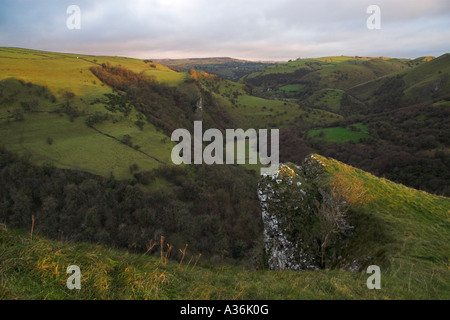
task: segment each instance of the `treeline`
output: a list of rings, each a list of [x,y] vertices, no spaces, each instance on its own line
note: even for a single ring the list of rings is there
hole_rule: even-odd
[[[307,143],[303,138],[304,133],[307,129],[296,127],[290,127],[286,128],[280,129],[279,142],[279,146],[280,162],[290,162],[294,163],[299,164],[303,162],[306,156],[314,152],[314,151]]]
[[[448,122],[450,115],[450,106],[433,106],[426,103],[389,112],[381,113],[369,116],[349,119],[339,125],[345,127],[353,123],[363,121],[369,128],[370,139],[359,143],[350,142],[340,143],[328,143],[322,140],[310,138],[306,138],[307,129],[301,128],[291,128],[283,129],[280,133],[280,160],[296,162],[312,151],[338,160],[361,169],[413,188],[426,191],[440,195],[450,196],[450,154],[448,150],[450,135],[450,129]]]
[[[136,173],[134,180],[118,181],[112,176],[106,178],[75,170],[58,169],[48,164],[41,167],[31,165],[28,161],[1,148],[0,153],[0,221],[9,227],[30,230],[34,217],[34,232],[59,240],[87,241],[141,253],[147,252],[150,243],[158,243],[161,237],[174,248],[174,253],[188,245],[188,253],[198,254],[212,262],[221,262],[225,259],[250,263],[255,267],[262,252],[262,224],[259,203],[256,195],[257,175],[238,166],[218,166],[162,167],[153,171]],[[155,247],[152,252],[157,255],[159,247]],[[160,187],[150,187],[156,184]]]
[[[269,63],[247,62],[234,61],[229,61],[231,62],[213,64],[215,63],[207,64],[194,64],[189,67],[194,68],[205,72],[210,74],[214,74],[226,79],[233,81],[238,81],[242,77],[253,72],[256,72],[261,69],[274,64]]]
[[[101,66],[91,67],[90,69],[95,76],[118,92],[124,95],[129,102],[133,104],[137,111],[142,113],[147,119],[147,120],[163,130],[169,137],[175,129],[181,128],[193,130],[193,121],[198,120],[197,107],[198,102],[202,97],[203,101],[202,112],[208,115],[203,117],[203,126],[206,128],[214,128],[223,129],[231,126],[233,122],[231,117],[227,113],[212,97],[209,93],[199,88],[196,82],[191,80],[185,82],[179,87],[172,87],[157,82],[152,78],[143,74],[138,74],[119,66],[112,66],[108,63]]]
[[[192,127],[193,117],[192,109],[195,101],[190,100],[175,88],[159,84],[153,78],[140,74],[135,73],[119,66],[112,66],[108,63],[101,66],[90,67],[92,73],[103,82],[124,95],[128,101],[132,103],[137,110],[145,115],[148,121],[160,128],[170,136],[173,131],[178,128],[184,128],[189,129]]]
[[[379,143],[366,142],[364,143],[354,143],[330,144],[326,146],[320,143],[313,143],[312,146],[322,154],[328,157],[332,157],[343,162],[374,174],[419,190],[422,190],[439,195],[450,196],[450,188],[449,184],[450,178],[449,172],[450,166],[450,159],[449,155],[442,151],[438,151],[428,156],[416,154],[410,150],[388,143],[379,142]]]

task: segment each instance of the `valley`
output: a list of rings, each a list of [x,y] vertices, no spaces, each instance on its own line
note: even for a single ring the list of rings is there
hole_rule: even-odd
[[[412,59],[380,57],[341,56],[301,59],[275,63],[224,58],[186,59],[144,59],[51,52],[0,46],[0,250],[2,254],[0,299],[283,299],[448,299],[450,290],[448,259],[450,236],[450,126],[450,54]],[[227,129],[279,130],[279,166],[275,175],[259,175],[267,163],[249,161],[252,141],[234,144],[250,152],[229,165],[197,163],[175,165],[172,155],[176,143],[170,136],[178,128],[193,135],[200,120],[203,132],[211,128],[226,137]],[[68,293],[64,286],[66,264],[78,262],[87,276],[83,281],[86,291]],[[368,265],[381,266],[383,290],[368,290],[365,284]],[[339,232],[332,228],[324,212],[343,213]],[[232,146],[221,142],[223,164]],[[38,283],[28,290],[30,280]],[[14,262],[16,256],[28,257]]]

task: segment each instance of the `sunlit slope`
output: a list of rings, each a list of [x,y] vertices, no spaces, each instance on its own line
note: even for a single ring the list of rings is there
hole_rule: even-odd
[[[392,74],[386,77],[377,79],[355,86],[348,90],[348,93],[360,100],[369,105],[387,102],[393,98],[399,100],[399,105],[404,105],[422,102],[427,102],[436,99],[448,98],[450,94],[450,82],[449,78],[450,72],[450,54],[445,54],[434,59],[426,58],[417,59],[410,62],[413,64],[419,63],[416,67]]]
[[[300,84],[320,89],[324,88],[347,89],[358,84],[366,82],[388,74],[410,68],[408,60],[404,59],[375,58],[361,57],[351,57],[344,56],[340,57],[328,57],[320,58],[300,59],[267,67],[257,72],[252,73],[242,77],[241,81],[258,87],[268,88],[275,90],[287,85]],[[298,89],[298,93],[306,89],[303,87]]]
[[[352,244],[360,251],[370,250],[371,246],[384,246],[383,251],[387,258],[392,270],[398,269],[401,273],[414,272],[423,272],[421,278],[412,280],[416,283],[425,279],[427,272],[430,277],[435,269],[448,270],[448,263],[450,248],[450,198],[434,195],[398,184],[383,178],[376,177],[366,172],[347,165],[333,159],[315,155],[323,164],[332,184],[339,190],[350,203],[357,193],[364,193],[364,200],[355,210],[355,219],[363,226],[359,232],[361,237]],[[386,235],[390,240],[383,245],[378,242]],[[374,218],[370,224],[370,218]]]
[[[338,114],[301,107],[292,102],[273,99],[265,99],[254,96],[241,84],[206,75],[199,78],[175,71],[151,61],[118,57],[107,57],[57,53],[11,48],[1,48],[2,62],[2,75],[0,81],[0,131],[2,135],[1,144],[13,151],[29,155],[36,164],[51,162],[62,168],[85,170],[106,176],[112,173],[118,178],[126,178],[134,176],[129,167],[137,167],[139,171],[152,169],[163,163],[171,163],[171,149],[173,145],[169,137],[157,128],[157,124],[143,121],[145,116],[131,107],[129,114],[111,112],[105,108],[105,94],[115,94],[112,89],[93,74],[90,67],[104,65],[119,66],[131,72],[155,77],[157,81],[176,86],[181,93],[186,94],[194,107],[202,94],[204,104],[203,115],[206,122],[216,113],[223,113],[231,118],[229,125],[238,128],[282,128],[300,121],[307,121],[313,124],[327,124],[341,118]],[[100,118],[94,129],[84,125],[92,117]],[[172,112],[174,105],[165,103],[163,111]],[[156,107],[163,102],[156,97],[152,100]],[[160,118],[157,110],[152,115]],[[185,125],[175,123],[177,128]]]
[[[1,47],[0,50],[0,80],[8,78],[15,78],[45,86],[47,86],[52,93],[58,96],[65,90],[69,90],[78,95],[91,95],[95,93],[104,93],[112,91],[104,85],[89,71],[89,67],[104,63],[109,63],[113,65],[122,65],[123,67],[138,73],[142,72],[147,75],[156,77],[158,81],[175,84],[185,79],[185,74],[172,71],[167,67],[159,64],[137,59],[121,57],[95,56],[61,53],[38,51],[26,49]]]
[[[152,123],[142,123],[142,117],[132,107],[128,114],[110,112],[105,107],[105,94],[113,94],[113,90],[93,75],[89,68],[98,64],[122,65],[130,70],[154,77],[157,81],[176,86],[185,79],[186,74],[175,72],[164,66],[147,61],[129,58],[92,56],[47,52],[13,48],[0,48],[0,144],[11,150],[30,157],[37,164],[48,162],[62,168],[84,170],[106,176],[113,174],[118,178],[132,177],[131,166],[140,170],[149,170],[169,161],[172,144],[169,138],[157,129]],[[86,121],[95,116],[102,119],[97,126],[98,131],[86,126]]]

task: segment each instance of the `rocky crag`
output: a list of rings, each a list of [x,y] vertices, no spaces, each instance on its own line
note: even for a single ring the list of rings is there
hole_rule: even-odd
[[[317,270],[323,267],[322,243],[320,219],[317,214],[321,203],[331,204],[338,200],[332,198],[326,191],[325,174],[325,164],[318,155],[309,155],[300,166],[290,163],[280,164],[276,174],[263,176],[260,181],[258,188],[258,194],[262,209],[262,216],[264,227],[264,241],[268,264],[271,270]],[[352,226],[346,224],[347,230],[351,230]]]

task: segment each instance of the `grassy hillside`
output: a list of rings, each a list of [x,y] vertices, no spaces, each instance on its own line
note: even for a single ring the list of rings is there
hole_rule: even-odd
[[[315,108],[329,110],[338,114],[341,110],[341,102],[345,91],[338,89],[332,89],[328,88],[326,89],[319,90],[313,94],[304,101],[302,101],[302,104],[311,106]]]
[[[324,126],[343,118],[328,110],[315,110],[288,100],[266,99],[254,96],[248,86],[209,75],[198,77],[197,73],[190,75],[184,72],[176,72],[165,66],[152,61],[118,57],[93,56],[48,52],[14,48],[0,48],[2,63],[0,67],[0,144],[13,151],[30,157],[33,162],[39,164],[50,162],[59,167],[80,169],[105,176],[112,174],[117,178],[130,178],[133,174],[129,170],[130,166],[138,167],[142,171],[154,169],[162,162],[169,163],[172,144],[168,135],[176,128],[191,128],[194,114],[192,110],[201,97],[203,98],[203,119],[206,126],[221,128],[282,128],[299,123],[307,123],[312,126]],[[168,85],[169,88],[158,88],[156,84],[150,91],[132,81],[143,76],[147,81],[156,80],[159,85]],[[124,95],[130,110],[121,113],[116,105],[113,109],[109,104],[122,103],[116,92]],[[201,63],[218,63],[228,71],[227,62],[244,63],[230,59],[195,61]],[[84,124],[94,118],[99,122],[92,128]],[[112,76],[117,70],[121,70],[121,76]],[[120,143],[124,138],[128,144]],[[92,153],[99,154],[93,159]],[[97,70],[95,76],[92,70]]]
[[[97,113],[108,119],[102,122],[97,128],[120,140],[126,135],[130,135],[133,145],[140,145],[140,150],[150,154],[164,162],[169,162],[172,145],[169,138],[159,131],[150,123],[145,124],[141,129],[135,124],[139,119],[139,115],[134,111],[127,116],[122,115],[106,110],[103,103],[95,103],[93,98],[102,97],[103,90],[98,91],[91,97],[82,96],[69,101],[69,107],[65,106],[66,102],[64,98],[55,99],[51,91],[44,87],[30,83],[25,83],[17,80],[8,79],[0,81],[0,131],[1,135],[0,144],[10,150],[30,157],[32,161],[39,164],[50,162],[59,167],[70,169],[80,169],[106,176],[112,173],[118,178],[126,178],[130,176],[129,165],[137,164],[141,169],[150,169],[158,167],[160,163],[138,151],[88,127],[85,123],[88,118]]]
[[[345,90],[361,83],[401,70],[409,68],[404,60],[391,59],[387,60],[383,59],[369,59],[367,60],[347,60],[343,61],[337,65],[335,65],[321,69],[315,73],[306,76],[305,80],[308,81],[317,77],[319,77],[321,86],[328,88],[341,89]]]
[[[449,186],[447,176],[450,167],[448,131],[448,121],[450,93],[450,66],[449,53],[438,57],[422,57],[415,59],[403,59],[355,57],[330,57],[311,59],[300,59],[268,67],[245,76],[239,80],[247,90],[262,98],[289,102],[298,104],[301,111],[307,111],[306,115],[293,116],[282,126],[281,155],[283,161],[299,161],[309,152],[317,152],[343,161],[380,176],[384,176],[403,184],[438,194],[448,195]],[[366,129],[350,128],[357,123],[364,123]],[[314,112],[320,112],[322,123],[314,117]],[[321,111],[329,112],[328,116]]]
[[[10,78],[14,78],[48,87],[51,92],[56,95],[60,94],[65,90],[69,90],[73,92],[77,95],[88,95],[110,92],[110,89],[102,84],[89,70],[90,67],[108,62],[113,65],[121,65],[125,68],[137,73],[143,73],[150,76],[154,76],[158,81],[174,84],[181,82],[185,79],[185,74],[172,71],[168,67],[155,63],[147,63],[143,60],[123,57],[96,56],[39,51],[27,49],[1,47],[0,54],[2,61],[0,68],[0,80]]]
[[[359,186],[366,196],[366,200],[363,206],[359,209],[357,215],[363,214],[379,218],[382,225],[380,232],[384,232],[394,239],[385,247],[390,260],[393,265],[407,264],[411,268],[429,267],[435,263],[443,268],[447,266],[448,272],[448,253],[450,249],[448,239],[450,235],[450,199],[445,197],[437,196],[403,186],[382,178],[378,178],[368,173],[344,164],[333,159],[316,156],[325,166],[330,175],[332,184],[339,188],[342,194],[346,194],[350,202],[352,196]],[[367,231],[373,232],[372,237],[372,242],[377,243],[377,230],[368,225]]]
[[[200,82],[205,89],[211,92],[215,99],[222,102],[224,107],[233,119],[235,126],[241,128],[282,128],[300,123],[307,123],[312,126],[323,126],[343,119],[341,115],[325,110],[319,110],[300,105],[287,99],[267,99],[256,96],[254,96],[251,88],[243,84],[217,78],[203,77]]]
[[[392,59],[383,57],[374,58],[366,57],[353,57],[342,56],[338,57],[332,57],[301,59],[266,67],[259,71],[248,74],[241,78],[240,82],[244,83],[251,87],[254,93],[262,97],[268,98],[289,99],[303,106],[329,111],[346,117],[367,109],[366,102],[374,97],[374,92],[368,92],[365,87],[361,91],[362,96],[349,93],[349,89],[404,71],[404,72],[427,63],[423,60]]]
[[[378,79],[358,85],[348,90],[348,93],[366,104],[366,112],[374,111],[372,109],[385,111],[396,107],[448,98],[450,94],[450,82],[449,78],[450,70],[450,54],[445,54],[432,60],[426,59],[414,68],[398,72],[387,77]]]
[[[171,166],[171,132],[177,128],[192,129],[194,119],[203,118],[204,128],[281,128],[281,158],[288,152],[296,158],[315,149],[347,159],[383,176],[388,175],[406,184],[445,194],[449,192],[446,183],[449,170],[448,135],[450,55],[412,60],[357,57],[330,57],[298,60],[266,67],[230,59],[181,62],[186,69],[194,63],[222,71],[230,78],[246,73],[239,83],[196,71],[178,72],[150,60],[47,52],[14,48],[0,48],[0,279],[0,299],[450,299],[450,198],[408,188],[329,158],[314,156],[325,165],[325,174],[319,182],[323,188],[335,187],[349,204],[357,193],[364,193],[366,199],[350,210],[349,221],[355,228],[339,251],[347,261],[364,256],[382,268],[382,289],[373,291],[366,288],[367,273],[342,271],[337,264],[325,270],[302,272],[266,270],[261,213],[256,191],[259,166]],[[80,265],[82,273],[82,291],[70,291],[65,287],[66,267],[72,264]],[[230,71],[234,64],[244,64],[242,69]],[[403,108],[405,103],[429,102]]]
[[[100,134],[87,127],[82,119],[77,119],[71,122],[67,119],[56,114],[39,114],[26,115],[24,122],[13,121],[0,126],[0,133],[2,137],[2,145],[12,151],[20,154],[29,155],[34,163],[41,164],[50,162],[61,168],[85,170],[99,175],[108,176],[111,172],[118,178],[126,178],[130,176],[129,167],[135,163],[142,169],[150,169],[160,166],[158,162],[106,136]],[[103,124],[97,127],[104,132],[117,136],[119,139],[126,135],[130,135],[134,143],[141,146],[141,150],[146,151],[167,162],[170,161],[171,144],[161,142],[169,139],[154,128],[147,126],[141,132],[132,122],[124,120],[119,123]]]
[[[168,247],[163,242],[161,254],[158,242],[156,248],[157,256],[137,255],[88,244],[66,243],[51,241],[41,236],[0,226],[1,280],[0,299],[450,299],[450,273],[448,257],[450,238],[450,199],[411,189],[374,176],[336,161],[315,155],[325,166],[329,183],[338,187],[344,196],[351,201],[353,194],[362,186],[366,191],[366,201],[352,213],[356,236],[350,241],[348,250],[359,253],[382,252],[384,259],[381,265],[381,290],[368,290],[366,286],[368,275],[364,272],[349,272],[334,270],[308,271],[304,272],[286,271],[252,270],[224,265],[205,264],[200,256],[191,254],[188,247],[185,258],[181,262],[183,248],[173,247],[171,259],[165,260]],[[66,287],[66,268],[73,263],[81,268],[82,289],[70,291]]]
[[[105,107],[106,103],[105,94],[113,94],[113,90],[101,81],[90,71],[91,67],[104,64],[117,65],[166,85],[177,86],[187,78],[187,74],[176,72],[163,65],[143,60],[120,57],[93,56],[39,51],[24,49],[2,47],[0,51],[1,62],[0,69],[0,145],[20,154],[29,156],[36,164],[51,162],[58,167],[79,169],[106,176],[113,174],[118,178],[128,178],[132,176],[128,167],[134,165],[142,170],[149,170],[157,167],[161,164],[153,158],[169,163],[173,145],[168,137],[158,130],[154,124],[142,121],[143,116],[132,107],[127,114],[109,111]],[[85,125],[86,120],[96,115],[103,119],[97,128],[105,135]],[[130,137],[132,143],[128,145],[119,142],[125,137]]]
[[[154,169],[162,162],[169,162],[172,145],[169,136],[175,128],[191,128],[195,109],[201,98],[203,103],[202,116],[205,127],[226,128],[277,128],[296,133],[292,140],[285,134],[283,150],[290,149],[294,159],[301,158],[312,149],[349,162],[372,172],[418,188],[424,186],[432,192],[447,188],[439,185],[443,179],[438,176],[448,162],[445,156],[448,152],[445,123],[439,117],[446,114],[449,89],[449,63],[448,54],[435,59],[424,57],[412,60],[357,57],[329,57],[297,60],[266,67],[259,71],[248,74],[238,83],[207,74],[178,72],[150,60],[57,53],[14,48],[0,48],[2,63],[0,67],[0,145],[29,157],[38,164],[50,161],[61,168],[75,168],[106,176],[112,173],[118,178],[131,178],[130,165],[142,171]],[[359,114],[386,111],[422,101],[431,101],[440,111],[423,111],[412,119],[401,118],[402,123],[397,123],[396,115],[388,121],[379,121],[378,117],[352,118]],[[368,135],[383,147],[377,149],[394,151],[395,155],[407,153],[413,167],[414,179],[410,169],[385,171],[386,160],[370,145],[342,146],[347,142],[357,142]],[[242,62],[227,58],[212,60],[195,60],[201,64],[212,62],[225,66],[229,62]],[[363,121],[369,128],[362,133],[347,127]],[[134,82],[142,77],[149,83],[152,79],[158,81],[150,89]],[[103,75],[102,80],[94,75],[91,70],[108,68],[103,66],[114,67]],[[113,69],[123,71],[118,81],[111,81]],[[91,128],[83,124],[95,118],[97,123]],[[124,103],[127,107],[121,111],[118,105],[111,107],[111,103]],[[95,149],[101,151],[94,161],[91,156]],[[418,128],[428,128],[425,135],[418,134]],[[329,142],[337,142],[341,146],[329,148]],[[346,90],[354,81],[363,83]],[[352,156],[348,156],[347,150],[352,150]],[[423,181],[423,171],[428,171]],[[323,147],[315,142],[324,142]]]
[[[410,68],[406,60],[402,59],[373,58],[361,57],[343,57],[333,57],[302,59],[297,60],[266,67],[260,71],[249,74],[243,77],[241,81],[252,85],[259,88],[264,91],[268,88],[275,90],[283,87],[287,85],[296,85],[300,84],[305,85],[297,93],[297,95],[308,92],[307,88],[321,88],[347,89],[361,83],[366,82],[391,73]]]

